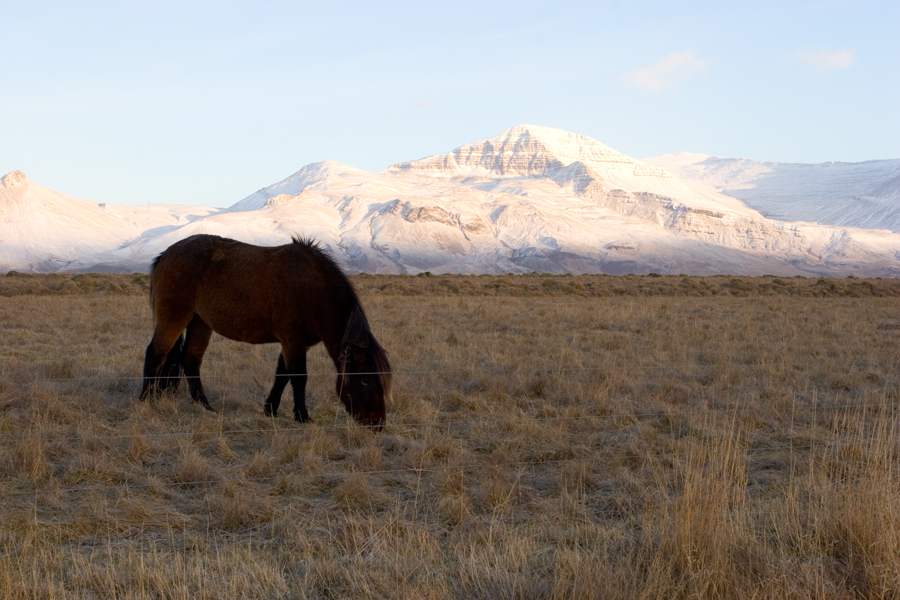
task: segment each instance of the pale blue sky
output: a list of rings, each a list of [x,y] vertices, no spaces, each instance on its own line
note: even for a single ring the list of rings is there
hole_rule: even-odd
[[[0,174],[20,168],[33,182],[81,199],[124,204],[179,203],[227,206],[313,162],[328,159],[373,171],[491,137],[516,124],[531,123],[583,134],[636,158],[682,151],[786,162],[857,161],[900,157],[900,2],[603,2],[589,3],[456,1],[452,2],[98,2],[0,1]]]

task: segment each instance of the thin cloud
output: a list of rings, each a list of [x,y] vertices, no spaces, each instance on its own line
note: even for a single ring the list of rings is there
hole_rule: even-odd
[[[816,52],[806,51],[800,51],[791,56],[793,60],[802,62],[821,72],[825,72],[835,70],[840,70],[848,68],[854,63],[854,51],[845,49],[841,50],[831,51],[826,48],[822,48]]]
[[[673,88],[693,74],[705,71],[710,61],[703,59],[698,59],[693,50],[671,53],[654,65],[640,68],[625,73],[622,78],[628,84],[634,87],[656,93]]]

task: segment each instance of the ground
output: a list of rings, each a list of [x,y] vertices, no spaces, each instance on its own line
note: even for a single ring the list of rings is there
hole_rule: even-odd
[[[396,385],[384,432],[378,435],[349,421],[334,393],[334,367],[320,347],[310,352],[310,424],[263,417],[262,403],[273,376],[278,347],[242,345],[215,336],[202,369],[214,414],[193,406],[185,391],[147,403],[137,401],[143,354],[152,330],[144,275],[12,275],[0,278],[0,499],[0,595],[6,598],[510,598],[898,597],[900,590],[900,449],[897,414],[900,280],[563,276],[354,276],[373,331],[391,355]]]

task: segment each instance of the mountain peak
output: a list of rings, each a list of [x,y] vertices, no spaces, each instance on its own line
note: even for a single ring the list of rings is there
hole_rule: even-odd
[[[613,151],[612,149],[587,136],[571,133],[560,129],[526,124],[519,124],[503,132],[490,140],[513,139],[523,141],[527,139],[531,139],[545,146],[550,151],[561,151],[565,154],[569,154],[575,149],[584,147],[599,150]]]
[[[612,169],[630,173],[634,170],[637,161],[604,145],[589,137],[547,127],[519,124],[489,139],[460,147],[450,153],[392,165],[389,170],[404,171],[437,176],[472,175],[476,174],[526,177],[543,176],[578,162],[602,171]]]
[[[336,161],[326,160],[305,165],[298,171],[276,184],[261,189],[231,206],[228,210],[235,211],[257,210],[269,204],[269,200],[277,196],[284,197],[277,200],[272,204],[282,203],[286,198],[299,195],[303,190],[310,186],[325,182],[331,179],[344,178],[354,178],[363,179],[369,176],[367,172]]]
[[[576,161],[588,164],[595,163],[621,165],[634,165],[637,161],[587,136],[572,133],[562,130],[546,127],[523,124],[512,128],[493,139],[515,140],[513,150],[531,147],[539,148],[561,162],[563,166],[568,166]]]
[[[30,182],[21,170],[17,170],[6,174],[0,181],[0,187],[11,188],[19,186]]]

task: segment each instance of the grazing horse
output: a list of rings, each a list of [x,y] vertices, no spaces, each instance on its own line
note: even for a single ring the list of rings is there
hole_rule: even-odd
[[[259,247],[212,235],[194,235],[174,244],[156,258],[151,267],[150,300],[155,322],[154,334],[146,351],[141,399],[147,398],[159,388],[177,389],[181,371],[186,375],[192,399],[211,410],[198,373],[213,331],[231,339],[254,344],[279,342],[281,347],[273,386],[263,407],[266,415],[275,416],[288,380],[293,385],[295,418],[302,423],[309,420],[305,399],[307,377],[306,356],[308,348],[322,341],[337,370],[336,391],[347,411],[361,423],[381,430],[386,418],[385,399],[391,400],[391,371],[387,355],[372,334],[357,295],[344,273],[315,241],[294,238],[293,242],[279,247]]]

